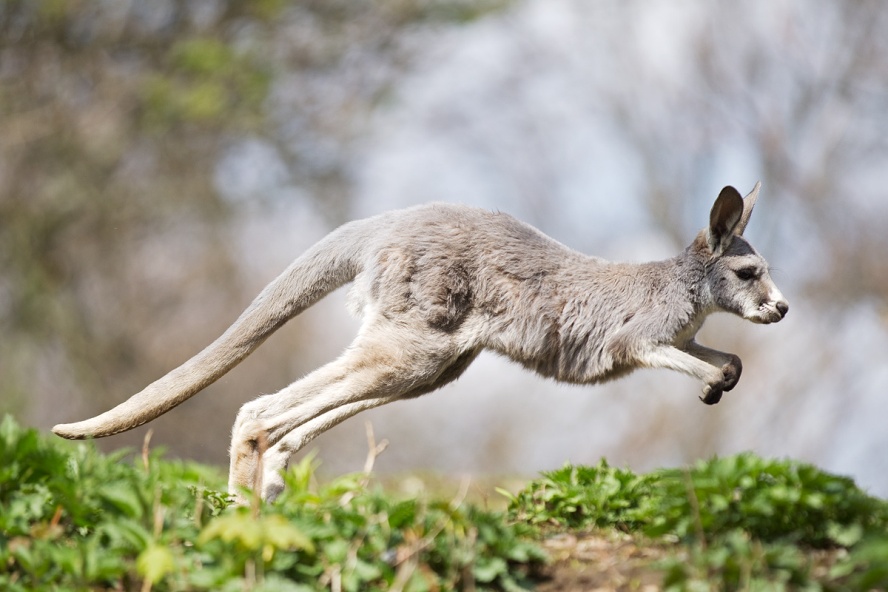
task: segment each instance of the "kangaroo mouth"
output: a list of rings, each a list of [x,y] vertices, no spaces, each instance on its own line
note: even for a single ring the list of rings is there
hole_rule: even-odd
[[[788,311],[788,305],[783,302],[767,302],[760,305],[758,309],[751,315],[747,318],[753,322],[761,324],[769,324],[781,321],[786,315]]]

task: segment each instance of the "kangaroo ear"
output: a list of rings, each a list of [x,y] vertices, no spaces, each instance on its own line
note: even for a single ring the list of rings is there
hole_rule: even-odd
[[[758,181],[752,190],[743,200],[743,210],[740,221],[735,230],[735,234],[742,236],[756,202],[762,182]]]
[[[744,202],[737,190],[730,186],[726,186],[720,193],[710,213],[710,222],[707,239],[710,247],[715,256],[721,255],[730,243],[739,224],[744,211]]]

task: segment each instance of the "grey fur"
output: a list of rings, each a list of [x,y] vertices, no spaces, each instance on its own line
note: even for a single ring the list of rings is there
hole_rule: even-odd
[[[576,384],[598,383],[620,377],[637,368],[671,368],[702,380],[704,403],[713,404],[737,384],[742,368],[739,357],[707,348],[693,340],[708,314],[725,310],[757,323],[777,322],[787,313],[788,305],[770,278],[768,264],[741,235],[758,194],[759,184],[744,200],[735,189],[726,186],[712,208],[710,223],[680,255],[668,260],[642,264],[614,263],[572,250],[508,215],[464,206],[433,204],[392,212],[342,226],[307,251],[265,289],[223,335],[195,357],[108,412],[79,423],[56,426],[52,431],[66,438],[102,437],[131,429],[161,415],[206,387],[240,362],[280,326],[337,287],[353,280],[348,307],[364,320],[357,337],[341,357],[277,393],[260,397],[242,406],[233,429],[229,489],[237,498],[261,476],[263,497],[273,499],[283,486],[280,474],[290,455],[324,430],[365,409],[430,392],[459,377],[482,350],[493,350],[544,376]]]

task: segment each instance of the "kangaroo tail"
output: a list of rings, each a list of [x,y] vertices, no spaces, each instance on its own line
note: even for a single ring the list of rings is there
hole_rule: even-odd
[[[135,428],[156,418],[182,403],[217,380],[243,360],[281,326],[336,288],[354,279],[360,268],[360,255],[374,226],[366,220],[344,225],[323,239],[298,258],[278,277],[269,284],[231,326],[211,344],[186,362],[112,409],[93,418],[76,423],[55,425],[52,432],[69,439],[109,436]]]

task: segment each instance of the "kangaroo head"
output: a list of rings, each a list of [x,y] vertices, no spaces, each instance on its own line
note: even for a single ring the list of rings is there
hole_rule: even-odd
[[[735,188],[728,186],[721,191],[711,211],[709,228],[704,231],[705,241],[709,251],[706,263],[706,281],[715,307],[757,323],[770,323],[780,321],[788,312],[788,304],[770,276],[768,262],[742,237],[759,192],[759,182],[744,199]]]

